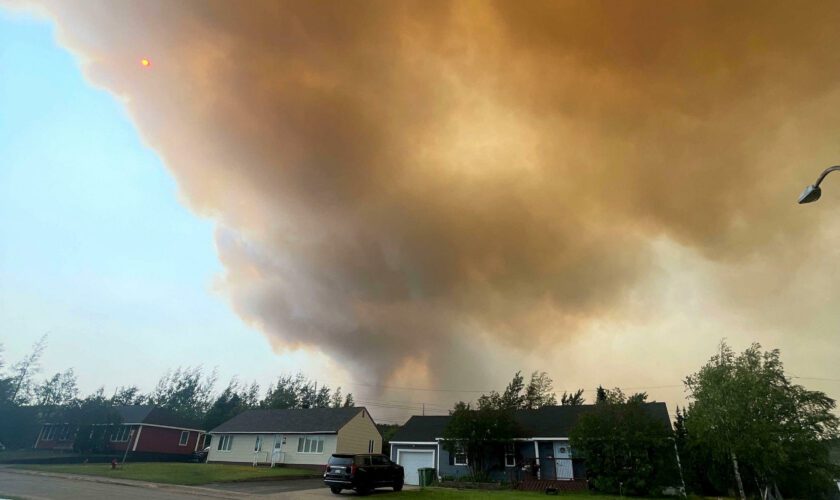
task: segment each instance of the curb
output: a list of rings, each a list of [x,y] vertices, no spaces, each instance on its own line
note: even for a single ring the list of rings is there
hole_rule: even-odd
[[[230,491],[225,491],[197,486],[178,485],[131,480],[106,478],[95,476],[35,471],[8,467],[1,467],[0,471],[33,476],[48,477],[52,477],[70,480],[83,481],[104,484],[109,484],[140,488],[153,489],[183,493],[198,496],[231,499],[249,498],[251,495]]]

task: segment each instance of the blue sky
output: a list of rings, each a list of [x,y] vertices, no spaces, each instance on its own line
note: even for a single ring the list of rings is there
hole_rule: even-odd
[[[49,331],[49,346],[43,360],[44,374],[75,367],[83,390],[133,383],[150,388],[165,369],[202,363],[209,368],[218,366],[222,382],[237,372],[242,378],[266,380],[284,369],[262,335],[242,324],[213,286],[213,277],[222,271],[214,250],[212,221],[199,219],[178,201],[178,188],[154,152],[144,146],[120,103],[106,91],[94,88],[85,81],[76,60],[55,42],[53,28],[43,20],[18,15],[0,9],[0,336],[7,362],[19,359],[42,334]]]

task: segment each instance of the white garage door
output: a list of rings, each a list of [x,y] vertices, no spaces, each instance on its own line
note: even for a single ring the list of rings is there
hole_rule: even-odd
[[[428,467],[434,468],[434,450],[399,450],[398,453],[397,463],[404,467],[404,480],[405,484],[414,485],[419,485],[418,469]]]

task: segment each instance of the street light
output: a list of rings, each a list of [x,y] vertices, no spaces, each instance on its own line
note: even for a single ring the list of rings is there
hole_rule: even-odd
[[[798,202],[800,204],[815,202],[821,197],[821,189],[819,186],[828,173],[836,170],[840,170],[840,166],[833,166],[824,170],[820,175],[814,184],[807,186],[800,196]]]

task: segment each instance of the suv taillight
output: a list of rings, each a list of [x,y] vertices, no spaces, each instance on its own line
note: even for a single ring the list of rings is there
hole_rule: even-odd
[[[358,468],[356,464],[352,464],[349,471],[351,475],[355,475],[357,471]]]
[[[328,473],[330,470],[330,466],[331,465],[327,464],[326,463],[324,473]]]

